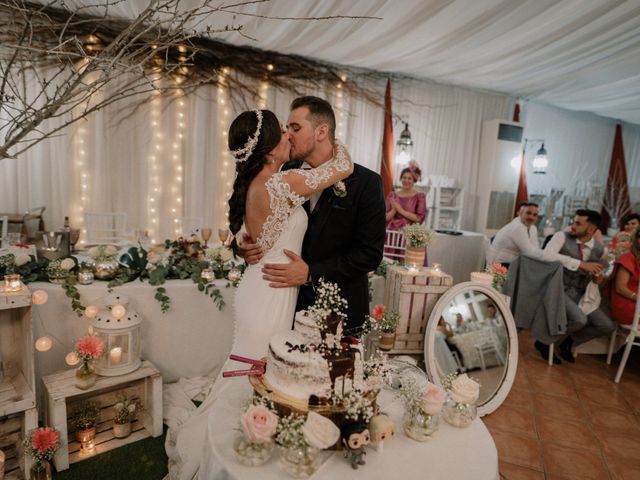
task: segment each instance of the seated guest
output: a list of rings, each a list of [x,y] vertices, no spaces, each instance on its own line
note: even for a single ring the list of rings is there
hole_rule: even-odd
[[[457,312],[456,317],[456,321],[455,334],[460,334],[467,333],[471,331],[469,327],[468,322],[465,322],[461,314]]]
[[[487,264],[500,263],[508,267],[512,260],[522,253],[538,257],[542,255],[539,246],[537,229],[535,225],[538,218],[538,205],[530,202],[525,202],[521,204],[518,216],[498,231],[495,236],[489,249],[487,256]]]
[[[620,255],[616,261],[611,292],[611,312],[614,319],[620,324],[631,325],[636,305],[636,298],[640,276],[640,229],[633,232],[630,251]]]
[[[614,235],[610,243],[610,250],[617,256],[618,256],[629,251],[631,244],[631,240],[634,233],[640,226],[640,214],[632,213],[623,217],[620,223],[620,231]]]
[[[595,240],[594,235],[598,229],[601,219],[600,214],[592,210],[578,210],[569,232],[557,232],[550,240],[544,251],[544,260],[553,261],[559,261],[563,266],[563,278],[568,337],[559,345],[560,355],[564,360],[571,363],[576,362],[570,349],[594,338],[611,333],[615,327],[614,323],[601,309],[597,308],[586,315],[578,305],[591,281],[599,285],[603,280],[601,273],[606,263],[606,249],[603,244]],[[536,347],[545,359],[548,353],[548,346],[536,341]]]
[[[486,308],[486,314],[485,319],[481,320],[482,326],[502,326],[502,321],[499,317],[497,313],[497,309],[493,303],[489,303]]]

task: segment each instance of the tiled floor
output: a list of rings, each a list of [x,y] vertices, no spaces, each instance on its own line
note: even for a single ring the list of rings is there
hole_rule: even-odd
[[[640,347],[634,347],[620,383],[616,385],[613,380],[621,354],[615,355],[611,366],[606,366],[606,355],[579,355],[575,364],[547,365],[533,347],[533,341],[525,331],[519,337],[519,363],[513,388],[502,406],[492,414],[483,418],[495,441],[499,456],[501,478],[509,480],[559,480],[563,479],[640,480]]]

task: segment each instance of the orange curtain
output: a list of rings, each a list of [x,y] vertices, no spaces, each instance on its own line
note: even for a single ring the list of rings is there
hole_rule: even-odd
[[[384,129],[382,145],[382,157],[380,173],[382,179],[385,198],[388,194],[394,190],[394,180],[395,176],[394,169],[394,140],[392,126],[391,88],[389,79],[386,86],[385,99]]]
[[[521,162],[519,180],[515,203],[514,208],[514,217],[518,215],[519,211],[519,207],[522,202],[528,201],[528,193],[526,177],[525,152],[523,147],[521,158]],[[514,108],[513,122],[520,122],[520,106],[517,101]]]
[[[608,205],[610,209],[614,208],[619,216],[616,221],[620,221],[621,217],[631,212],[631,208],[628,187],[627,175],[625,161],[621,125],[617,123],[610,166],[604,199],[604,203]],[[602,223],[601,227],[604,233],[610,227],[618,227],[618,225],[611,225],[611,217],[608,211],[603,207],[601,212],[602,218]]]

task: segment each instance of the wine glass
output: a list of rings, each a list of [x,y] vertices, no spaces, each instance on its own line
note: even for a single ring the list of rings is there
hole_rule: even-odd
[[[228,228],[224,227],[226,228],[219,228],[218,230],[218,234],[220,241],[224,244],[225,244],[227,240],[229,235],[229,231]]]
[[[207,249],[207,244],[208,240],[211,238],[212,232],[212,228],[202,227],[201,230],[201,235],[204,242],[203,248]]]
[[[79,240],[81,231],[79,228],[70,228],[69,233],[69,237],[70,253],[74,253],[75,246]]]

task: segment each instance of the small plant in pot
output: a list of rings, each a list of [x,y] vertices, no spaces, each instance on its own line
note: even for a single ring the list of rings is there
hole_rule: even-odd
[[[113,429],[115,438],[124,438],[130,435],[131,431],[131,422],[136,419],[138,413],[142,411],[142,402],[136,397],[130,398],[123,394],[118,394],[118,401],[114,407],[115,412]]]
[[[400,316],[398,312],[386,309],[385,305],[379,304],[374,307],[371,314],[366,320],[365,328],[370,331],[378,332],[380,335],[380,341],[378,347],[382,350],[391,350],[394,344],[396,329],[400,320]]]
[[[100,413],[100,408],[96,403],[88,401],[82,403],[73,410],[71,415],[72,423],[76,431],[76,438],[81,444],[81,452],[87,454],[92,453],[95,447],[94,441],[96,434],[97,421]]]

